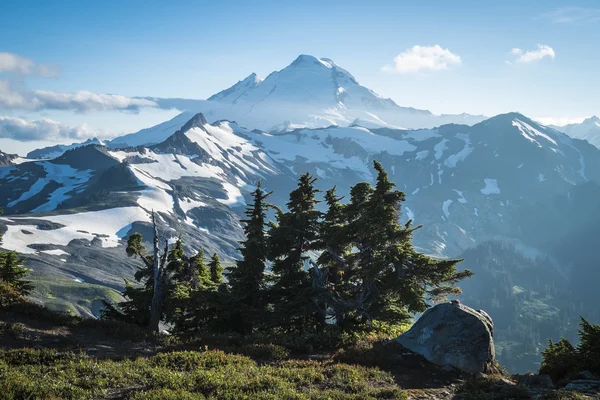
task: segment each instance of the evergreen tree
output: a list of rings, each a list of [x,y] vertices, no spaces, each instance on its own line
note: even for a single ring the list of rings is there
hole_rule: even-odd
[[[228,268],[228,278],[231,291],[229,320],[233,329],[243,333],[251,333],[257,324],[264,320],[265,308],[266,304],[264,299],[265,279],[264,272],[266,267],[267,251],[266,212],[272,206],[265,201],[272,194],[264,191],[259,180],[256,190],[252,192],[253,202],[245,211],[246,219],[242,220],[246,239],[241,243],[240,251],[242,258],[236,262],[235,266]]]
[[[172,284],[172,293],[167,304],[175,308],[169,311],[168,316],[175,332],[194,332],[214,328],[216,322],[222,313],[219,309],[223,299],[215,293],[218,285],[211,280],[211,272],[205,263],[204,250],[200,249],[195,256],[183,259],[181,272],[175,275]]]
[[[424,311],[428,306],[427,300],[438,300],[450,294],[457,294],[460,290],[454,285],[460,280],[471,275],[470,271],[457,272],[456,265],[460,260],[437,260],[417,252],[412,245],[412,233],[421,226],[412,229],[410,220],[405,226],[400,223],[401,204],[405,199],[404,193],[394,189],[395,184],[391,182],[381,164],[375,161],[373,166],[378,174],[374,190],[368,183],[359,183],[351,189],[351,203],[347,206],[348,230],[348,237],[357,250],[347,258],[353,287],[340,302],[346,309],[346,317],[351,317],[357,324],[370,323],[374,320],[402,323],[411,313]]]
[[[326,318],[327,311],[332,307],[336,325],[340,326],[344,326],[344,314],[342,309],[335,308],[336,302],[328,300],[330,296],[336,296],[338,299],[343,293],[349,289],[348,280],[351,276],[349,272],[345,270],[346,265],[344,260],[349,255],[350,249],[350,244],[347,233],[347,229],[346,206],[339,202],[344,198],[336,196],[334,187],[326,192],[325,198],[328,208],[320,225],[318,244],[318,249],[324,250],[317,259],[317,263],[324,271],[325,286],[328,294],[324,294],[325,300],[318,304],[320,316],[319,317],[320,323],[323,323]]]
[[[317,312],[316,294],[312,287],[308,272],[303,267],[309,259],[307,252],[315,250],[318,246],[319,221],[322,214],[315,207],[318,202],[314,197],[319,191],[314,188],[315,179],[307,173],[301,176],[297,188],[290,193],[290,199],[287,204],[288,212],[279,212],[277,216],[277,224],[271,228],[269,245],[270,257],[273,261],[272,269],[275,276],[275,282],[272,292],[276,300],[274,306],[278,325],[286,327],[294,327],[298,330],[303,330],[314,327],[316,323],[309,318]]]
[[[7,286],[6,290],[12,292],[14,288],[15,293],[13,294],[23,297],[29,295],[33,290],[33,286],[30,281],[23,279],[29,274],[29,269],[24,266],[24,260],[19,258],[18,254],[15,252],[0,252],[0,280]],[[2,236],[0,233],[0,246],[2,243]],[[0,215],[3,213],[0,209]]]
[[[33,286],[30,281],[23,279],[29,274],[29,269],[24,266],[24,260],[19,258],[18,254],[15,252],[0,253],[0,280],[11,286],[22,296],[28,296],[33,290]]]
[[[220,262],[220,259],[217,253],[214,253],[211,258],[211,261],[209,265],[210,271],[210,278],[213,283],[217,285],[223,283],[223,268]]]

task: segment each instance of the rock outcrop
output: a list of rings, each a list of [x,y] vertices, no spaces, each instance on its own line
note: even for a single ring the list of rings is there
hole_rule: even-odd
[[[402,346],[424,357],[429,361],[440,366],[450,366],[459,370],[473,374],[492,372],[495,367],[495,354],[493,338],[493,321],[489,315],[483,311],[470,308],[457,302],[436,305],[425,312],[413,326],[410,330],[396,339]]]

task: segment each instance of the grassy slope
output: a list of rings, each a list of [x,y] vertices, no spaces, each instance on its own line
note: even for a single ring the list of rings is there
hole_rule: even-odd
[[[381,341],[379,336],[363,338],[339,348],[339,345],[308,352],[299,352],[297,345],[302,338],[283,337],[281,343],[291,344],[294,348],[270,343],[274,339],[259,336],[250,338],[228,335],[190,338],[185,340],[153,335],[135,325],[87,319],[56,313],[36,304],[24,303],[0,309],[0,392],[2,399],[221,399],[325,399],[337,400],[356,399],[411,399],[462,400],[527,399],[534,398],[528,390],[503,377],[489,376],[483,379],[471,379],[455,372],[448,372],[427,362],[420,356],[407,352],[393,341]],[[548,391],[540,398],[560,400],[589,398],[576,394]]]

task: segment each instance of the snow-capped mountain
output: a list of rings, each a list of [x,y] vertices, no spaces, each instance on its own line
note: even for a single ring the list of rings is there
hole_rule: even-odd
[[[83,144],[103,144],[110,148],[121,148],[153,145],[163,142],[197,113],[201,112],[209,122],[224,120],[234,121],[249,130],[257,129],[266,132],[287,132],[302,128],[323,128],[331,126],[347,126],[358,125],[372,129],[382,128],[397,129],[431,128],[451,123],[470,125],[482,121],[485,117],[463,113],[456,115],[434,115],[430,111],[398,106],[392,99],[384,98],[362,85],[346,70],[328,58],[318,58],[308,55],[302,55],[282,70],[271,73],[264,79],[254,73],[230,87],[211,96],[206,100],[151,98],[162,107],[178,109],[184,111],[170,120],[154,126],[101,143],[94,139]],[[32,151],[27,158],[48,158],[57,157],[66,151],[82,144],[60,145]]]
[[[559,127],[553,127],[556,129],[566,133],[570,136],[579,139],[586,140],[600,149],[600,118],[596,116],[591,117],[586,119],[582,122],[578,124],[570,124],[565,126]]]
[[[104,141],[102,141],[97,138],[92,138],[80,143],[75,143],[68,145],[56,145],[34,150],[28,153],[26,158],[31,159],[49,159],[58,157],[65,153],[66,151],[83,146],[91,144],[104,145]]]
[[[209,122],[225,119],[232,120],[249,129],[259,129],[267,132],[292,130],[296,128],[319,128],[333,125],[342,126],[357,124],[370,127],[405,128],[430,128],[450,123],[472,124],[482,121],[485,117],[466,114],[454,115],[434,115],[430,111],[398,106],[393,100],[382,97],[362,85],[346,70],[339,66],[333,60],[301,54],[295,61],[281,70],[273,72],[263,79],[254,73],[230,87],[213,95],[206,100],[151,98],[165,108],[175,108],[193,113],[202,112]],[[126,141],[139,144],[141,139],[123,138],[118,143],[122,144]],[[168,125],[159,126],[151,129],[155,133]]]
[[[123,239],[136,230],[147,234],[152,209],[159,214],[161,224],[175,237],[181,233],[190,247],[216,251],[229,260],[237,255],[237,242],[242,236],[239,219],[246,197],[260,178],[267,189],[274,190],[273,202],[283,206],[300,173],[309,172],[318,177],[317,186],[324,190],[336,185],[340,194],[347,194],[350,186],[360,181],[374,181],[372,160],[380,161],[401,190],[407,194],[402,217],[426,226],[415,234],[415,243],[426,252],[440,256],[457,256],[464,250],[489,239],[500,239],[514,244],[531,254],[542,251],[540,241],[530,237],[533,228],[540,220],[529,218],[530,210],[556,196],[568,197],[582,184],[600,181],[600,150],[584,141],[573,139],[558,131],[538,124],[520,114],[513,113],[498,116],[474,125],[445,125],[435,129],[403,130],[385,128],[369,129],[360,126],[301,129],[280,133],[251,131],[229,121],[207,122],[203,115],[195,115],[159,144],[143,147],[116,149],[92,144],[73,149],[51,160],[20,160],[0,168],[0,208],[6,212],[0,220],[0,232],[4,233],[4,247],[25,254],[35,274],[70,276],[114,288],[121,287],[123,276],[129,276],[132,267],[123,250]]]

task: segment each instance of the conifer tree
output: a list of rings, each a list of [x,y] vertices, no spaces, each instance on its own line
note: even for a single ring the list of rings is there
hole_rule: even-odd
[[[320,316],[320,323],[323,323],[329,308],[333,308],[335,320],[338,326],[343,326],[344,322],[344,317],[343,310],[336,308],[336,303],[328,300],[330,295],[338,297],[348,289],[348,280],[351,276],[348,270],[346,272],[346,265],[344,260],[349,255],[350,247],[350,243],[347,233],[347,229],[346,206],[340,203],[343,197],[338,197],[335,193],[336,188],[334,187],[325,193],[325,200],[328,206],[327,211],[323,216],[319,231],[318,248],[323,250],[317,260],[317,264],[325,271],[325,285],[328,291],[328,295],[324,293],[325,300],[318,304]]]
[[[412,245],[412,232],[421,227],[411,228],[411,220],[403,226],[400,222],[401,203],[406,199],[404,193],[394,189],[395,184],[391,182],[381,164],[375,161],[374,166],[377,173],[377,182],[374,189],[367,183],[359,183],[351,189],[351,201],[346,210],[348,221],[348,237],[357,251],[347,257],[348,268],[351,272],[352,289],[345,292],[345,296],[338,301],[340,308],[346,308],[346,317],[351,317],[356,324],[370,323],[374,320],[393,322],[401,322],[409,317],[411,313],[424,311],[428,306],[427,300],[438,300],[450,294],[459,294],[459,289],[454,285],[459,281],[471,275],[470,271],[457,272],[456,265],[461,260],[437,260],[417,252]]]
[[[223,283],[223,268],[220,262],[220,259],[217,253],[214,253],[211,258],[211,261],[209,265],[210,271],[210,278],[213,283],[217,285]]]
[[[267,249],[266,212],[272,206],[265,201],[272,193],[263,191],[260,180],[252,194],[254,202],[245,209],[246,219],[241,221],[244,225],[245,240],[241,242],[240,252],[242,257],[236,262],[235,266],[228,268],[228,279],[231,290],[230,307],[231,311],[230,322],[233,328],[242,333],[251,333],[257,324],[264,320],[265,304],[264,294],[265,284],[265,278],[264,273],[268,256]]]
[[[19,258],[18,254],[15,252],[8,252],[6,253],[0,254],[0,280],[11,286],[22,296],[28,296],[33,290],[33,286],[30,281],[23,279],[29,274],[29,269],[24,266],[24,260]]]
[[[290,193],[290,199],[287,205],[288,211],[277,213],[277,224],[271,228],[269,245],[270,257],[273,261],[272,269],[275,276],[275,283],[272,290],[275,300],[275,308],[276,318],[280,326],[294,327],[298,330],[304,330],[313,326],[310,316],[315,314],[317,310],[315,299],[316,295],[312,289],[308,272],[303,268],[309,258],[306,252],[317,249],[318,243],[319,221],[322,213],[315,208],[318,201],[314,198],[319,191],[313,187],[316,180],[308,173],[301,176],[297,188]]]
[[[167,314],[168,321],[173,325],[173,331],[180,333],[193,331],[208,330],[220,316],[219,307],[222,300],[216,293],[217,285],[211,280],[211,273],[205,262],[204,252],[201,248],[194,257],[184,258],[181,272],[173,277],[172,288],[172,293],[168,299],[167,304],[169,308]]]
[[[18,254],[15,252],[0,252],[0,281],[9,286],[11,291],[14,290],[19,296],[24,297],[30,294],[33,290],[33,286],[30,281],[23,279],[29,274],[29,269],[24,266],[24,260],[19,258]],[[0,246],[2,243],[2,236],[0,233]],[[0,215],[2,214],[2,210],[0,210]]]

